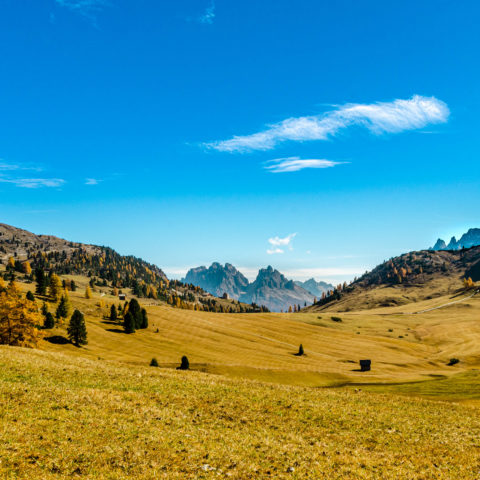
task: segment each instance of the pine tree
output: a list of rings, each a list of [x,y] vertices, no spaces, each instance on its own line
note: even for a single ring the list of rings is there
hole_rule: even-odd
[[[56,318],[59,319],[63,318],[63,319],[67,318],[69,314],[71,309],[69,299],[67,294],[65,293],[61,298],[56,311]]]
[[[124,317],[124,323],[123,325],[125,333],[130,334],[135,333],[135,320],[133,316],[130,312],[127,312]]]
[[[75,282],[73,281],[75,280],[71,280],[70,284],[70,288],[72,292],[75,292],[77,287],[76,286]]]
[[[46,316],[48,312],[48,308],[46,303],[44,301],[42,307],[41,312],[43,316]]]
[[[304,349],[302,344],[300,344],[298,352],[296,355],[297,356],[303,356],[304,354]]]
[[[144,321],[140,305],[136,299],[132,299],[129,303],[128,308],[128,312],[133,316],[135,324],[135,329],[145,328],[147,328],[142,326]],[[148,319],[147,321],[147,327],[148,325]]]
[[[177,370],[188,370],[189,368],[189,361],[187,357],[185,356],[183,356],[181,360],[181,364],[178,368],[177,366]]]
[[[44,325],[44,329],[53,329],[55,325],[55,321],[53,315],[49,312],[47,312],[45,316]]]
[[[43,269],[39,268],[37,268],[35,272],[36,284],[37,282],[36,289],[36,294],[38,295],[45,296],[47,292],[48,280]]]
[[[35,298],[32,292],[29,290],[26,295],[26,299],[30,301],[35,301]]]
[[[109,317],[111,321],[116,322],[118,318],[117,314],[117,310],[115,306],[115,305],[112,304],[110,310],[110,317]]]
[[[140,328],[144,329],[148,328],[148,318],[146,310],[143,308],[141,311],[141,315],[142,319],[141,320],[141,324]]]
[[[85,345],[87,344],[87,333],[84,316],[79,310],[75,310],[71,318],[67,331],[69,340],[76,346]]]

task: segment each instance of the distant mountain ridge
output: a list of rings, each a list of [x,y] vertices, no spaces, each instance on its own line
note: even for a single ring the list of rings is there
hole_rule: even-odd
[[[446,250],[458,250],[464,248],[469,248],[480,245],[480,228],[471,228],[464,234],[461,237],[458,242],[455,236],[452,237],[447,245],[444,240],[439,238],[435,244],[431,249],[435,251]]]
[[[246,292],[249,282],[247,278],[232,265],[228,263],[223,266],[215,261],[209,268],[203,266],[195,268],[189,270],[185,278],[183,283],[193,284],[202,288],[215,296],[219,297],[226,293],[233,298],[237,299]]]
[[[302,286],[301,282],[296,282],[288,279],[277,270],[270,266],[260,270],[254,282],[250,283],[243,274],[231,264],[222,265],[214,261],[210,267],[203,266],[190,269],[182,282],[195,285],[217,296],[222,296],[225,292],[232,298],[243,302],[263,305],[273,311],[288,310],[289,306],[298,305],[303,307],[305,303],[311,304],[315,297],[321,297],[322,288],[329,289],[334,287],[324,282],[317,282],[313,279],[306,282],[315,292],[308,290]]]
[[[323,281],[317,281],[313,278],[312,278],[304,282],[298,281],[294,282],[299,286],[303,288],[318,298],[322,297],[322,293],[326,293],[326,292],[334,289],[333,285]]]

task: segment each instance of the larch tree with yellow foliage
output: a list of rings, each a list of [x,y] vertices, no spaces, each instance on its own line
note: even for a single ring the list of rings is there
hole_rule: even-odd
[[[52,297],[55,301],[59,300],[62,294],[62,283],[60,279],[56,274],[52,274],[50,278],[49,293],[50,297]]]
[[[87,299],[91,299],[92,297],[92,292],[90,287],[88,285],[85,290],[85,298]]]
[[[31,275],[32,271],[32,269],[30,263],[27,261],[23,263],[23,270],[26,275]]]
[[[42,323],[42,319],[36,307],[35,303],[21,297],[15,282],[11,282],[8,287],[4,291],[0,293],[0,344],[32,348],[36,348],[42,337],[38,327]]]

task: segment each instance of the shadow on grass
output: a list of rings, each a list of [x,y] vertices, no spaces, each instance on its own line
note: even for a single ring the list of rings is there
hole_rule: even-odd
[[[70,344],[71,343],[66,337],[59,335],[55,335],[53,336],[47,337],[43,340],[45,340],[53,344],[60,345]]]
[[[105,330],[109,332],[120,333],[125,334],[125,331],[123,329],[117,328],[109,328],[111,329],[107,329]]]

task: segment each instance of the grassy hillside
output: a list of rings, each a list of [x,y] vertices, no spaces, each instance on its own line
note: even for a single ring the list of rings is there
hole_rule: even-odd
[[[162,367],[173,368],[179,364],[181,356],[187,355],[194,370],[235,377],[248,378],[278,383],[311,386],[336,386],[351,383],[393,383],[434,379],[478,367],[480,363],[480,325],[478,321],[480,298],[475,297],[443,309],[417,314],[407,315],[394,308],[342,314],[334,321],[331,314],[304,313],[222,314],[172,308],[158,301],[140,299],[149,314],[149,328],[130,335],[124,333],[121,324],[109,322],[104,317],[111,303],[117,304],[117,299],[109,294],[109,289],[98,289],[90,300],[84,299],[83,290],[89,278],[76,276],[78,291],[69,293],[73,306],[80,309],[86,316],[89,344],[80,350],[66,341],[66,325],[45,332],[46,338],[40,347],[44,350],[95,359],[113,360],[136,365],[147,365],[154,356]],[[372,372],[358,372],[358,360],[369,357],[373,363]],[[415,305],[428,309],[446,299],[436,299]],[[446,365],[451,357],[459,357],[460,363],[454,367]],[[304,346],[306,355],[301,357],[294,356],[300,344]],[[25,292],[31,285],[21,284]],[[53,312],[56,304],[50,303],[49,307]]]
[[[342,312],[383,307],[392,307],[404,305],[447,295],[453,296],[462,292],[462,279],[470,277],[474,282],[480,280],[480,247],[473,247],[468,249],[452,251],[432,251],[428,250],[408,253],[384,262],[349,285],[340,286],[307,310],[312,311],[338,311]]]
[[[478,442],[480,427],[477,407],[362,391],[319,389],[263,384],[245,380],[235,380],[194,372],[184,372],[86,359],[63,354],[0,346],[0,415],[2,422],[0,433],[0,474],[4,479],[29,478],[150,479],[154,478],[177,479],[225,478],[242,479],[276,478],[381,479],[478,479]]]

